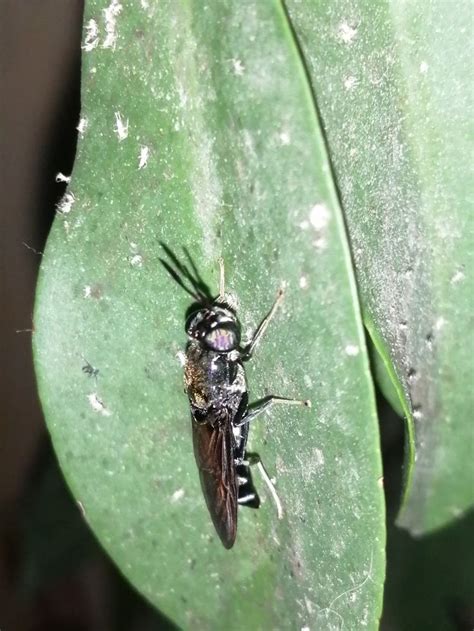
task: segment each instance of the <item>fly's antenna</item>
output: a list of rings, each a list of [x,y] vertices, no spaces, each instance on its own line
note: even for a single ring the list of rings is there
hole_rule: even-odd
[[[218,301],[222,303],[225,299],[225,276],[224,261],[222,257],[219,257],[218,261],[220,274],[219,277],[219,294]]]
[[[209,287],[202,278],[187,248],[183,246],[183,251],[185,255],[192,272],[193,277],[187,268],[185,268],[185,272],[188,278],[201,297],[203,303],[204,302],[213,303],[213,295],[210,290]]]
[[[193,291],[185,285],[182,279],[174,269],[163,259],[160,256],[159,259],[160,261],[165,268],[173,279],[197,302],[203,302],[201,295]]]
[[[162,242],[159,243],[171,261],[173,266],[161,257],[158,258],[162,264],[174,280],[197,302],[205,304],[212,301],[212,299],[208,288],[202,280],[188,251],[184,248],[184,252],[192,269],[193,275],[189,270],[187,266],[180,262],[174,253]]]

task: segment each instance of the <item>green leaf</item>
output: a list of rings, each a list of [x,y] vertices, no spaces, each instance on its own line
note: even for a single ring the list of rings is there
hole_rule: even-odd
[[[378,431],[371,380],[343,223],[306,75],[280,2],[172,2],[119,4],[87,3],[83,76],[81,138],[71,186],[48,239],[37,295],[34,344],[39,389],[47,421],[63,471],[94,532],[131,582],[176,623],[186,628],[320,628],[376,628],[380,613],[384,570],[384,511]],[[185,348],[184,317],[190,299],[160,264],[162,240],[178,257],[186,246],[205,281],[217,292],[217,258],[224,256],[228,289],[237,294],[243,331],[249,335],[268,310],[280,285],[286,286],[286,298],[247,370],[251,401],[270,393],[313,400],[312,410],[279,407],[253,424],[249,447],[260,454],[275,482],[285,510],[281,521],[260,478],[253,474],[264,504],[259,511],[240,509],[237,545],[227,552],[215,534],[202,496],[193,455],[189,409],[177,353]],[[95,378],[81,371],[86,362],[99,371]]]
[[[472,224],[469,219],[472,214],[472,159],[473,103],[471,87],[473,80],[471,23],[473,11],[468,3],[458,5],[436,0],[420,3],[341,0],[326,5],[310,0],[287,0],[286,4],[305,58],[325,131],[350,234],[365,320],[393,375],[408,418],[408,445],[412,444],[413,418],[416,424],[416,464],[412,473],[413,452],[407,451],[407,482],[413,479],[411,493],[398,521],[414,533],[433,530],[458,516],[474,504],[472,457],[473,368],[471,336],[473,283],[465,271],[472,268]]]
[[[390,404],[393,409],[402,419],[406,413],[402,403],[404,403],[403,394],[400,390],[399,383],[388,355],[383,346],[374,334],[374,329],[368,329],[369,335],[367,340],[372,369],[374,376],[379,387],[385,398]]]

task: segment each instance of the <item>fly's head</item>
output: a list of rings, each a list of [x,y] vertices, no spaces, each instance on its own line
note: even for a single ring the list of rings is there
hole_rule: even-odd
[[[208,307],[204,307],[195,312],[190,315],[186,323],[186,333],[192,339],[198,341],[201,345],[210,350],[221,353],[228,353],[238,348],[240,343],[240,326],[235,313],[226,305],[214,304]]]

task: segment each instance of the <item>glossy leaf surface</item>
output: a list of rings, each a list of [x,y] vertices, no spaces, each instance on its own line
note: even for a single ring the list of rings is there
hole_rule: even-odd
[[[177,624],[185,628],[297,628],[376,628],[380,613],[384,567],[384,514],[378,432],[370,375],[343,223],[308,83],[287,19],[279,2],[221,2],[207,5],[197,2],[86,3],[81,138],[72,182],[50,236],[38,289],[35,342],[36,368],[45,414],[64,473],[94,532],[131,582]],[[205,281],[217,292],[217,259],[224,256],[228,288],[238,296],[243,331],[248,336],[269,308],[280,285],[286,288],[285,301],[247,370],[251,401],[270,393],[312,399],[313,409],[275,409],[252,426],[249,448],[259,452],[275,482],[285,510],[281,521],[256,471],[255,479],[264,503],[259,511],[240,509],[237,542],[231,551],[224,550],[213,529],[200,488],[192,450],[190,416],[177,353],[185,348],[184,317],[191,300],[161,266],[162,241],[181,259],[186,246]],[[99,371],[94,377],[82,372],[86,362]]]
[[[286,4],[305,58],[325,131],[351,239],[365,322],[384,364],[393,379],[408,420],[406,477],[408,497],[398,522],[415,534],[430,531],[458,517],[474,504],[472,412],[474,408],[473,390],[472,315],[473,281],[467,270],[472,269],[472,174],[473,103],[472,92],[473,74],[472,8],[467,2],[456,5],[444,1],[414,2],[347,0],[324,4],[311,0],[287,0]]]

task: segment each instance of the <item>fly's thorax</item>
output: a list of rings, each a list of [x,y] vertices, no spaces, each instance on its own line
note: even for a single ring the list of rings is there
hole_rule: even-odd
[[[240,325],[234,312],[226,306],[217,304],[210,307],[205,307],[190,315],[186,324],[186,331],[191,340],[196,340],[204,347],[212,351],[219,353],[231,353],[238,349],[240,342]]]

